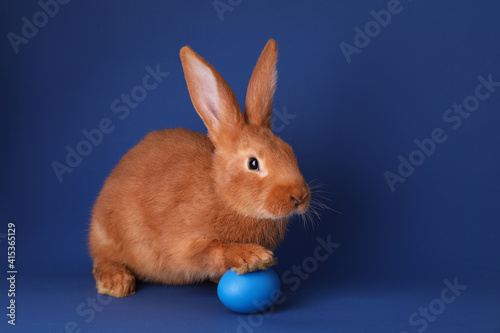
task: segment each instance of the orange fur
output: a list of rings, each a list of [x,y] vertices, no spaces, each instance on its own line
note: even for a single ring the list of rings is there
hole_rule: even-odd
[[[175,285],[201,282],[207,280],[217,281],[231,267],[241,274],[251,271],[270,267],[276,262],[272,252],[283,238],[289,218],[292,214],[306,212],[310,201],[310,191],[300,172],[292,148],[272,133],[270,126],[272,99],[275,88],[276,43],[271,39],[261,55],[251,78],[243,117],[232,91],[215,69],[187,46],[180,51],[187,84],[193,104],[208,129],[208,136],[184,129],[170,129],[150,133],[124,156],[107,179],[93,208],[89,237],[90,252],[94,262],[93,271],[99,293],[122,297],[135,293],[135,279]],[[247,168],[249,157],[257,157],[261,166],[257,172]]]

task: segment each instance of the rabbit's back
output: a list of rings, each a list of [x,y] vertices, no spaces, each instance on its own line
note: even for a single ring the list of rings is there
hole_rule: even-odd
[[[182,259],[178,254],[180,244],[194,234],[211,232],[203,221],[212,218],[206,214],[212,211],[209,206],[214,203],[212,183],[210,180],[213,145],[206,135],[184,129],[169,129],[150,133],[123,157],[106,181],[93,209],[90,233],[90,248],[92,253],[101,255],[106,252],[111,260],[129,263],[129,267],[137,274],[151,277],[151,272],[164,272],[166,266],[175,266],[177,261]],[[196,216],[198,212],[203,212],[203,218]]]

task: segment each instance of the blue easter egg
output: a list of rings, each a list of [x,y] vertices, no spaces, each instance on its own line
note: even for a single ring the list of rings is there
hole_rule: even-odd
[[[270,269],[247,273],[243,275],[239,275],[235,272],[231,270],[227,271],[222,277],[218,285],[217,291],[219,299],[226,307],[235,312],[248,314],[263,311],[269,308],[277,299],[280,293],[281,282],[275,271]]]

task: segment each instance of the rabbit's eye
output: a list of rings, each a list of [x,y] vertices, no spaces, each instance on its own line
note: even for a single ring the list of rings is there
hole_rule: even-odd
[[[257,159],[258,158],[252,157],[248,159],[248,166],[249,170],[259,170],[259,163]]]

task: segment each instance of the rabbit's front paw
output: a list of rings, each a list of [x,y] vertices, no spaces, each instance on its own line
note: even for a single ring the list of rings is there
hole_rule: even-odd
[[[273,252],[268,250],[263,247],[259,245],[253,244],[237,244],[233,249],[230,261],[230,265],[232,270],[237,272],[239,275],[258,270],[264,270],[275,265],[277,261],[273,256]]]

